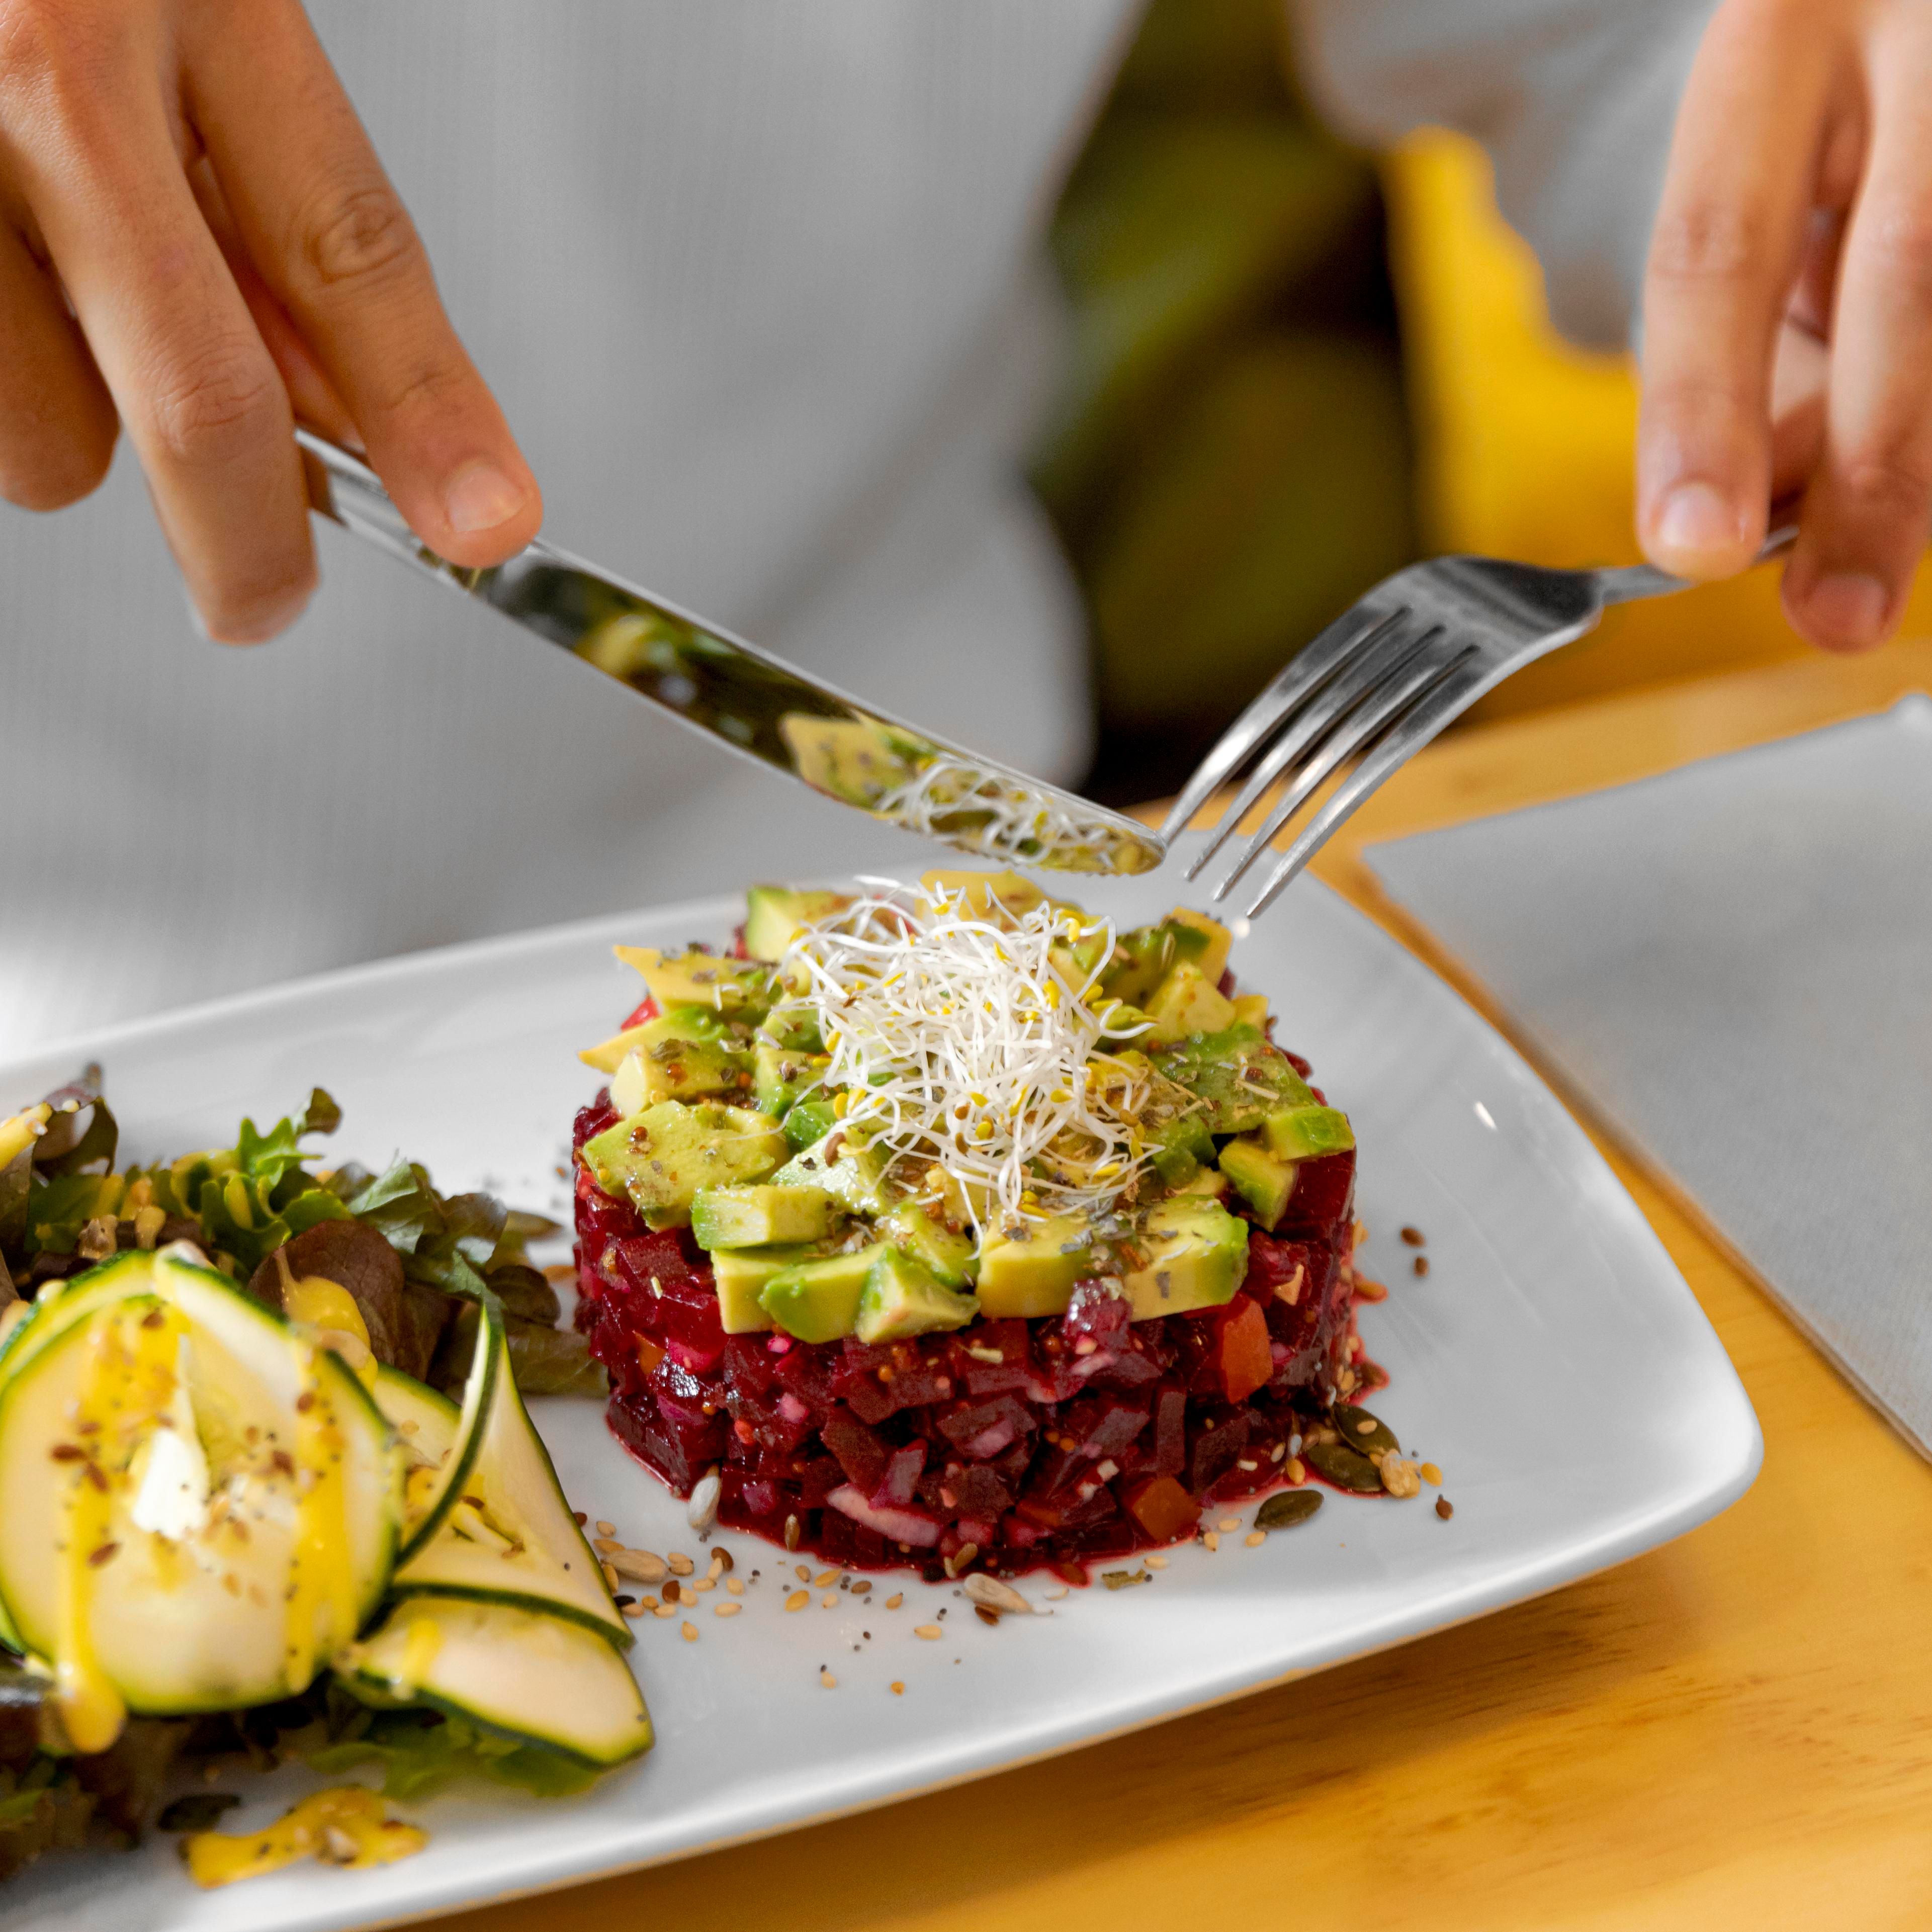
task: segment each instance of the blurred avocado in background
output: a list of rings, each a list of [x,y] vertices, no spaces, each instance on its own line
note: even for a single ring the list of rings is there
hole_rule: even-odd
[[[1380,187],[1373,162],[1324,131],[1293,88],[1282,0],[1154,0],[1060,200],[1049,239],[1072,316],[1068,366],[1031,473],[1083,590],[1090,614],[1100,738],[1085,791],[1104,802],[1135,802],[1173,792],[1244,703],[1304,644],[1365,590],[1416,554],[1412,447]]]

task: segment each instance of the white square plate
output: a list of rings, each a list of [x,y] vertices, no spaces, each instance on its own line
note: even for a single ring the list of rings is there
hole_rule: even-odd
[[[712,1617],[642,1621],[634,1659],[658,1726],[653,1753],[578,1799],[540,1803],[482,1793],[403,1808],[431,1828],[428,1850],[387,1869],[352,1874],[304,1866],[209,1894],[195,1891],[163,1838],[133,1856],[50,1858],[0,1891],[0,1924],[286,1932],[387,1922],[684,1856],[961,1780],[1208,1706],[1520,1601],[1654,1547],[1711,1516],[1748,1487],[1762,1454],[1756,1420],[1713,1331],[1635,1204],[1539,1078],[1480,1017],[1370,922],[1306,879],[1235,950],[1243,983],[1270,996],[1288,1043],[1354,1120],[1362,1150],[1358,1206],[1372,1232],[1364,1265],[1391,1288],[1362,1324],[1370,1352],[1394,1378],[1373,1402],[1406,1444],[1439,1462],[1456,1511],[1332,1495],[1312,1521],[1251,1550],[1238,1535],[1180,1550],[1148,1587],[1073,1592],[1044,1617],[983,1626],[952,1590],[908,1581],[902,1610],[883,1606],[896,1582],[787,1615],[779,1550],[728,1532],[741,1575],[761,1570],[736,1619]],[[132,1157],[230,1143],[241,1114],[267,1123],[326,1085],[345,1110],[333,1152],[373,1166],[404,1149],[452,1190],[486,1184],[518,1204],[560,1210],[570,1118],[595,1085],[574,1053],[610,1031],[637,992],[609,946],[724,939],[740,904],[722,899],[476,944],[331,974],[88,1036],[0,1069],[0,1099],[10,1108],[99,1059]],[[550,1401],[537,1415],[574,1502],[645,1547],[695,1549],[680,1504],[608,1437],[597,1404]],[[1160,916],[1177,893],[1173,874],[1080,886],[1072,896],[1129,920]],[[302,1780],[290,1772],[225,1821],[232,1828],[267,1822]],[[1394,1233],[1405,1222],[1426,1230],[1432,1272],[1418,1280]],[[942,1642],[914,1637],[944,1612]]]

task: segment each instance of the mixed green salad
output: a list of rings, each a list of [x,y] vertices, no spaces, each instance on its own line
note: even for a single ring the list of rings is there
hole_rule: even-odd
[[[256,1762],[297,1755],[322,1772],[374,1762],[394,1796],[472,1773],[548,1794],[576,1789],[650,1746],[650,1723],[623,1654],[632,1638],[524,1408],[521,1390],[602,1388],[524,1244],[550,1225],[480,1194],[442,1196],[419,1165],[324,1168],[303,1142],[339,1124],[326,1094],[264,1133],[245,1120],[232,1148],[117,1169],[117,1128],[93,1074],[0,1123],[0,1872],[99,1832],[138,1832],[180,1758],[242,1750]],[[323,1846],[346,1864],[386,1862],[422,1842],[365,1790],[346,1787],[252,1840],[204,1833],[188,1840],[190,1870],[205,1884],[250,1875]]]

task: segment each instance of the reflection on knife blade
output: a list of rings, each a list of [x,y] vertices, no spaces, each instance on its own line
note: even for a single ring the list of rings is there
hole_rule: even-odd
[[[739,752],[793,776],[820,793],[902,828],[1002,862],[1083,872],[1136,873],[1154,868],[1166,855],[1164,842],[1134,821],[865,708],[770,655],[566,554],[538,542],[497,567],[472,571],[451,565],[417,541],[372,472],[358,460],[307,430],[298,430],[316,508],[403,561],[464,591]]]

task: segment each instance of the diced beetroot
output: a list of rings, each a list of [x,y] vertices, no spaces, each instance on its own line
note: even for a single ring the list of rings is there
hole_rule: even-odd
[[[1236,1411],[1218,1424],[1202,1430],[1196,1437],[1190,1448],[1189,1485],[1196,1496],[1204,1495],[1219,1478],[1232,1467],[1246,1446],[1250,1426],[1250,1418],[1245,1412]]]
[[[952,1496],[952,1508],[959,1516],[996,1520],[1012,1508],[1015,1498],[1012,1488],[997,1470],[986,1464],[975,1464],[961,1468],[956,1475],[948,1478],[944,1492]]]
[[[874,1508],[894,1509],[904,1507],[913,1502],[920,1475],[925,1467],[927,1444],[922,1438],[894,1449],[869,1499]]]
[[[641,1404],[614,1402],[610,1411],[610,1424],[621,1441],[658,1473],[676,1494],[688,1496],[698,1478],[722,1457],[724,1432],[721,1418],[692,1419],[667,1414],[662,1400],[647,1408]]]
[[[848,1484],[833,1490],[826,1499],[830,1508],[887,1539],[916,1548],[929,1548],[938,1545],[943,1526],[938,1520],[923,1511],[908,1508],[883,1508],[874,1504],[856,1488]]]
[[[808,1508],[821,1508],[835,1490],[845,1486],[844,1472],[835,1457],[822,1455],[793,1466],[797,1474],[797,1484],[802,1502]]]
[[[1156,1543],[1168,1543],[1191,1533],[1198,1519],[1201,1505],[1178,1481],[1166,1474],[1147,1477],[1129,1487],[1125,1492],[1126,1508],[1145,1533]]]
[[[874,1430],[858,1418],[850,1408],[840,1404],[832,1409],[820,1429],[821,1438],[840,1463],[848,1480],[868,1496],[877,1489],[885,1473],[890,1452]]]
[[[1351,1150],[1300,1162],[1295,1185],[1282,1221],[1276,1232],[1279,1234],[1331,1234],[1352,1216],[1356,1160],[1355,1150]]]
[[[1138,1400],[1109,1392],[1088,1396],[1071,1407],[1060,1420],[1062,1439],[1070,1436],[1077,1443],[1081,1453],[1095,1462],[1109,1458],[1118,1459],[1147,1425],[1150,1412],[1144,1397]]]
[[[938,1430],[966,1456],[983,1461],[1000,1454],[1036,1427],[1033,1413],[1012,1394],[1003,1393],[984,1401],[957,1402],[940,1412],[935,1420]]]
[[[1268,1384],[1274,1372],[1268,1324],[1260,1304],[1245,1294],[1240,1294],[1219,1312],[1216,1318],[1217,1366],[1224,1398],[1232,1404],[1241,1404]]]
[[[1061,1323],[1061,1334],[1069,1347],[1078,1354],[1090,1354],[1096,1350],[1116,1352],[1128,1345],[1132,1306],[1126,1298],[1095,1280],[1077,1283]]]
[[[1035,1373],[1030,1358],[1028,1324],[1024,1319],[980,1322],[952,1339],[950,1352],[955,1376],[963,1379],[968,1394],[977,1397],[1026,1388]]]
[[[1150,1466],[1155,1474],[1178,1478],[1186,1467],[1186,1420],[1187,1397],[1184,1390],[1169,1384],[1160,1389],[1155,1400],[1154,1439],[1150,1454]]]

